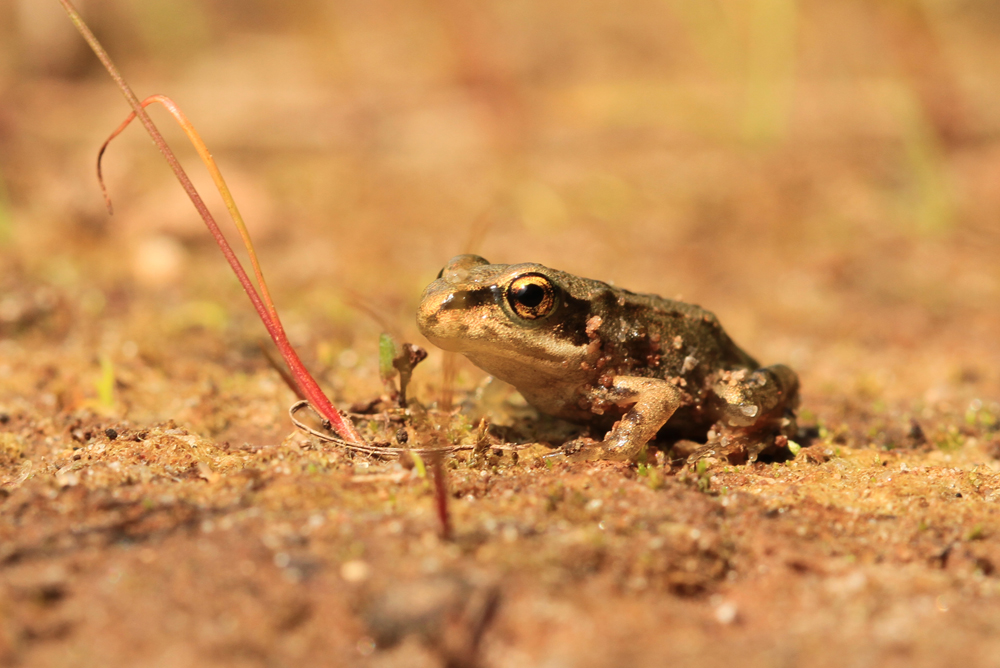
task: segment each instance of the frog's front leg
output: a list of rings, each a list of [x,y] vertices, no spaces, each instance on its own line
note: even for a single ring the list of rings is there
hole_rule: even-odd
[[[631,406],[600,443],[591,442],[576,448],[572,443],[567,448],[567,455],[574,461],[604,459],[621,461],[635,459],[646,445],[684,402],[685,395],[679,388],[668,381],[662,379],[631,376],[615,377],[612,387],[598,393],[600,399],[622,407]]]

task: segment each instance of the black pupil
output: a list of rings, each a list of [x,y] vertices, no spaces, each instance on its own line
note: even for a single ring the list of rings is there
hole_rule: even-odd
[[[517,287],[513,293],[517,302],[527,307],[532,308],[536,307],[541,304],[545,296],[545,292],[544,288],[537,284],[531,283]]]

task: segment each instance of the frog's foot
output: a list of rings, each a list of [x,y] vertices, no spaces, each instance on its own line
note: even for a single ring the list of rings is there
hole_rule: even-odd
[[[696,459],[711,456],[722,458],[735,465],[754,462],[762,455],[779,455],[788,448],[789,436],[796,432],[795,416],[789,412],[789,415],[765,421],[746,427],[734,427],[721,420],[715,424],[709,432],[709,439],[703,449],[688,459],[689,463]]]
[[[752,448],[752,441],[744,437],[744,433],[738,430],[725,429],[717,422],[708,433],[708,441],[704,444],[692,443],[685,448],[678,451],[678,455],[683,456],[684,467],[692,467],[700,460],[721,461],[733,465],[740,465],[752,460],[748,453]]]

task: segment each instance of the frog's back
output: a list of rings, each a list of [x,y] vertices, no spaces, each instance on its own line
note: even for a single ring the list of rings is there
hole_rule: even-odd
[[[702,386],[706,377],[718,370],[757,369],[758,363],[734,343],[721,326],[714,314],[698,306],[649,294],[634,293],[595,281],[588,292],[593,314],[602,318],[597,328],[603,354],[604,366],[615,373],[670,379],[687,379],[685,385],[692,387]]]

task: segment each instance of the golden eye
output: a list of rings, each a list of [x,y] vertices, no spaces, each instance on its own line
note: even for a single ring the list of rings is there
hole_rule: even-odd
[[[556,295],[554,286],[548,278],[539,274],[528,274],[519,277],[512,281],[507,288],[507,299],[510,306],[517,315],[525,319],[532,320],[542,318],[548,315],[556,308]]]

